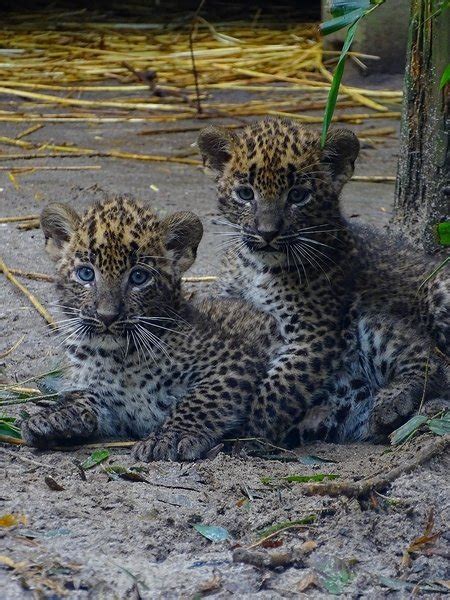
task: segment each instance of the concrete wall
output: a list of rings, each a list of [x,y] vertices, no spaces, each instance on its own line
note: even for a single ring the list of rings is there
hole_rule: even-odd
[[[369,72],[399,73],[404,72],[406,61],[406,52],[410,6],[410,0],[386,0],[386,2],[372,13],[361,21],[353,44],[352,49],[359,52],[376,55],[380,57],[379,61],[365,60]],[[335,47],[344,40],[346,29],[324,38],[325,47]],[[322,20],[327,20],[331,18],[328,8],[328,0],[322,0]]]

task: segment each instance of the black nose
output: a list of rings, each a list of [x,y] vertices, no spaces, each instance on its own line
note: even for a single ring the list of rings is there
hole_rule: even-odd
[[[119,314],[117,313],[108,313],[98,312],[97,315],[99,319],[103,322],[106,327],[110,326],[113,323],[118,319]]]
[[[279,234],[279,230],[258,230],[258,232],[259,236],[263,238],[263,240],[269,243]]]

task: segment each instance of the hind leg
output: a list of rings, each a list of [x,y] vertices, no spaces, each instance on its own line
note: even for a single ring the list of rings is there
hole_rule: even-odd
[[[372,348],[370,353],[373,373],[380,384],[374,395],[372,408],[365,437],[373,441],[383,441],[394,430],[402,424],[419,409],[422,400],[437,397],[445,379],[440,363],[433,353],[433,343],[408,321],[390,321],[381,324],[375,318],[371,324],[371,334]]]

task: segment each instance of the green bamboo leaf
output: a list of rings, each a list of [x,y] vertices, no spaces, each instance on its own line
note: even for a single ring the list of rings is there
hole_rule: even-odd
[[[329,11],[332,16],[337,17],[361,8],[365,9],[369,8],[371,4],[370,0],[330,0],[329,5]]]
[[[425,279],[420,285],[418,289],[420,290],[427,282],[436,276],[438,272],[442,270],[446,265],[450,263],[450,256],[449,256],[432,271]]]
[[[312,465],[310,466],[318,465],[326,463],[335,463],[336,461],[327,458],[314,455],[306,455],[308,456],[303,456],[299,458],[299,462],[300,462],[305,465]]]
[[[218,526],[212,526],[199,524],[195,524],[194,527],[196,531],[212,542],[219,542],[224,541],[230,539],[230,536],[228,532],[225,528]]]
[[[450,63],[449,63],[444,70],[440,82],[440,87],[441,89],[445,87],[446,84],[450,82]]]
[[[450,221],[446,221],[439,223],[437,226],[437,233],[440,246],[441,245],[446,246],[450,246]]]
[[[358,18],[348,29],[346,37],[333,77],[333,79],[328,96],[321,137],[321,147],[325,147],[327,132],[332,119],[338,95],[340,84],[344,69],[346,57],[354,38],[359,20]]]
[[[87,470],[93,467],[107,459],[111,455],[107,449],[100,449],[94,451],[89,458],[88,458],[81,464],[82,470]]]
[[[317,518],[317,514],[311,514],[299,520],[290,520],[281,522],[273,525],[265,529],[258,531],[258,537],[262,538],[277,532],[281,530],[300,525],[306,525],[311,524],[315,522]]]
[[[317,482],[321,482],[325,480],[332,480],[336,479],[340,476],[336,474],[329,474],[320,473],[312,475],[292,475],[281,478],[285,481],[292,483],[300,483]]]
[[[404,441],[418,430],[420,426],[424,424],[428,419],[426,416],[420,415],[415,415],[410,419],[403,425],[394,431],[390,434],[391,444],[394,445],[398,445]]]
[[[439,418],[430,419],[427,424],[431,431],[435,434],[441,436],[445,435],[450,434],[450,412],[448,412]]]
[[[0,435],[9,437],[17,439],[21,439],[21,432],[19,428],[14,425],[15,419],[9,417],[5,417],[0,419]]]
[[[365,9],[357,9],[350,12],[348,12],[340,16],[325,22],[320,25],[321,33],[325,36],[340,30],[352,24],[357,20],[362,17],[365,13]]]

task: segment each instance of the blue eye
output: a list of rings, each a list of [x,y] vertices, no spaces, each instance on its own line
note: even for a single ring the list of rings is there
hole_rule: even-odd
[[[254,193],[253,189],[249,186],[240,186],[236,191],[237,194],[239,198],[246,202],[249,202],[254,199]]]
[[[310,194],[310,192],[301,188],[292,188],[289,193],[288,196],[288,201],[295,204],[305,204],[309,198]]]
[[[95,278],[95,273],[93,269],[89,267],[83,266],[76,269],[76,274],[80,281],[87,283],[92,282]]]
[[[129,280],[132,285],[140,286],[147,282],[149,278],[149,273],[146,271],[142,269],[135,269],[130,273]]]

